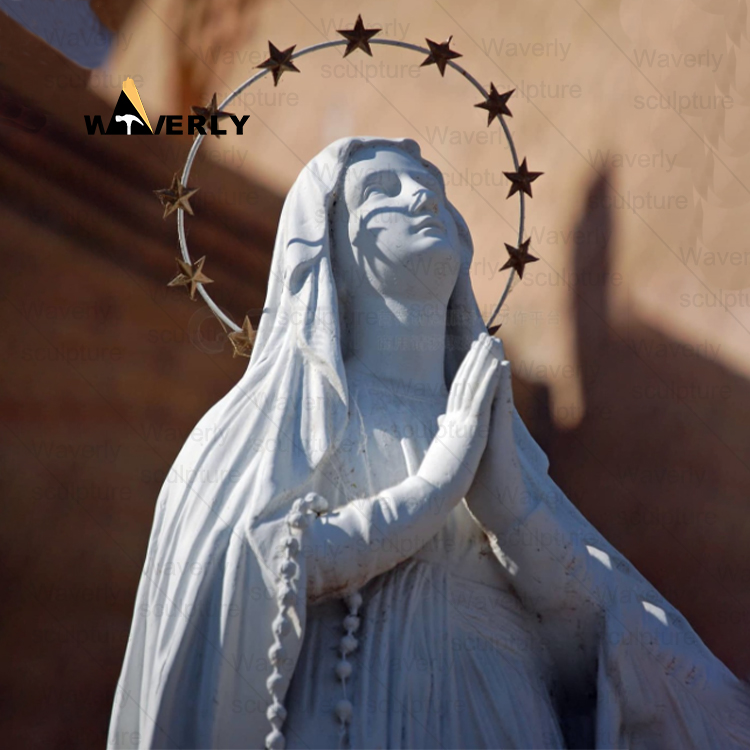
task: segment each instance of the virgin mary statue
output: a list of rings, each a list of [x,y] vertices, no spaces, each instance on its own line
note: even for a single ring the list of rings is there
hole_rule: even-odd
[[[266,301],[251,360],[243,377],[201,420],[180,452],[161,490],[111,722],[109,745],[120,748],[612,748],[638,750],[732,750],[750,747],[750,704],[747,687],[712,655],[686,622],[579,513],[549,477],[547,460],[513,406],[509,367],[500,341],[486,335],[468,277],[473,245],[465,221],[447,199],[441,175],[410,139],[351,138],[334,142],[306,165],[286,198],[276,239]]]

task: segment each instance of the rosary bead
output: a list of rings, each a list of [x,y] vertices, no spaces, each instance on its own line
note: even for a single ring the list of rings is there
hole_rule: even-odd
[[[280,644],[274,643],[269,650],[269,659],[271,663],[275,666],[277,666],[283,662],[285,658],[286,654],[284,647]]]
[[[283,722],[286,718],[287,712],[283,705],[279,703],[272,703],[267,710],[266,715],[270,722],[278,721]]]
[[[359,617],[352,615],[348,615],[344,620],[344,628],[350,633],[354,633],[358,630],[360,625],[360,621]]]
[[[355,651],[358,645],[357,639],[350,635],[345,635],[341,640],[340,644],[341,652],[346,655],[351,653]]]
[[[346,597],[346,602],[348,607],[350,608],[351,614],[356,614],[362,604],[362,595],[356,592]]]
[[[266,747],[269,750],[284,750],[285,746],[285,740],[283,734],[275,729],[266,736]]]
[[[282,616],[278,616],[274,621],[272,625],[273,631],[279,638],[286,636],[290,632],[291,624],[288,618]]]
[[[348,723],[352,717],[353,711],[353,707],[350,701],[343,699],[336,704],[336,714],[343,723]]]
[[[280,688],[283,681],[283,677],[275,668],[274,670],[267,680],[266,685],[269,691],[274,696],[279,688]]]
[[[336,667],[336,674],[340,679],[345,680],[351,676],[352,672],[352,664],[344,659],[342,659],[337,662]]]
[[[315,494],[311,507],[314,512],[319,514],[327,512],[329,506],[328,501],[323,497]]]

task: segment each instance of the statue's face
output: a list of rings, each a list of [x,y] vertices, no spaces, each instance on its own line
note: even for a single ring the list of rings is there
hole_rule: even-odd
[[[450,211],[440,182],[426,166],[400,148],[377,145],[358,149],[347,167],[343,195],[347,211],[339,213],[348,226],[336,229],[339,238],[347,231],[356,267],[351,269],[363,281],[365,276],[380,292],[398,294],[400,290],[421,297],[435,296],[447,299],[456,282],[460,268],[461,252],[457,225]]]

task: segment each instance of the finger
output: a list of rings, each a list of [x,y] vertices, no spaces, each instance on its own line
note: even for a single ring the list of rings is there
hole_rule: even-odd
[[[454,377],[449,390],[448,403],[447,401],[446,412],[455,411],[458,403],[458,393],[465,382],[465,375],[477,355],[477,342],[475,341],[465,356]]]
[[[491,338],[491,345],[493,356],[497,358],[501,362],[506,360],[503,344],[499,339]]]
[[[500,373],[499,363],[495,360],[493,360],[484,374],[483,378],[471,404],[470,414],[479,419],[482,415],[489,416],[490,410],[491,399],[494,395],[496,390]]]
[[[493,348],[495,353],[496,353],[501,361],[506,359],[504,350],[504,346],[502,340],[498,338],[492,337]]]
[[[498,387],[498,393],[503,405],[508,411],[512,411],[513,407],[512,376],[510,362],[506,360],[500,361],[500,381]]]
[[[492,405],[497,389],[500,374],[499,363],[493,360],[489,365],[476,392],[475,397],[467,408],[467,412],[481,422],[488,424],[492,411]]]
[[[492,339],[488,336],[483,339],[479,345],[479,351],[476,359],[468,373],[466,383],[460,395],[460,400],[458,404],[458,408],[467,411],[471,409],[474,397],[482,381],[484,375],[489,365],[493,360],[492,353]]]
[[[459,367],[451,385],[449,392],[448,402],[446,407],[446,411],[455,411],[461,403],[459,399],[459,394],[463,389],[466,383],[468,373],[477,357],[480,350],[480,345],[485,334],[481,334],[479,338],[474,341]]]
[[[511,450],[514,444],[513,425],[513,415],[514,409],[513,405],[510,363],[506,360],[500,364],[500,380],[497,391],[497,396],[492,410],[493,432],[496,436],[498,448],[503,450],[507,449]]]

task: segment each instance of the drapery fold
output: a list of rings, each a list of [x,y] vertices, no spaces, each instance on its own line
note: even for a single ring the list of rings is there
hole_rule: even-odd
[[[363,137],[336,141],[306,165],[287,196],[279,222],[265,304],[251,360],[243,377],[198,423],[178,455],[159,494],[150,541],[110,725],[109,744],[115,747],[261,747],[268,731],[266,679],[271,670],[267,657],[273,639],[271,628],[278,612],[276,594],[284,552],[274,544],[286,534],[286,516],[293,502],[310,484],[325,482],[325,459],[335,448],[346,426],[348,401],[342,356],[338,302],[332,265],[330,213],[348,157],[359,145],[380,143],[401,148],[420,159],[416,142]],[[456,344],[446,352],[446,372],[454,373],[470,340],[461,324],[472,247],[467,226],[453,208],[466,251],[465,277],[455,295]],[[304,627],[305,571],[300,565],[297,620],[287,638],[286,683],[293,668]]]
[[[322,493],[336,477],[327,474],[328,459],[336,449],[347,425],[349,404],[331,248],[330,213],[344,165],[359,144],[381,143],[402,148],[419,159],[419,147],[413,141],[359,138],[338,140],[306,165],[284,203],[274,250],[267,297],[252,358],[242,378],[199,422],[181,450],[159,494],[147,556],[137,595],[133,622],[110,725],[109,745],[117,748],[262,747],[269,729],[267,680],[272,671],[268,656],[273,636],[289,511],[294,501],[313,488]],[[617,600],[619,592],[630,589],[667,614],[668,626],[692,634],[676,612],[606,543],[548,477],[546,458],[513,410],[514,439],[528,492],[539,502],[525,525],[559,533],[572,541],[557,561],[586,584],[584,590],[570,593],[590,602],[580,632],[596,632],[597,747],[665,748],[649,734],[655,726],[686,748],[750,748],[746,688],[698,641],[674,662],[659,639],[663,623],[638,600],[625,605]],[[445,373],[449,383],[471,342],[484,328],[468,278],[472,242],[462,217],[452,208],[464,248],[464,266],[449,306]],[[301,648],[306,616],[306,565],[300,556],[294,613],[285,643],[283,698]],[[643,658],[644,645],[626,646],[622,637],[636,629],[655,637],[654,658]],[[587,547],[598,549],[618,561],[614,571],[607,568]],[[592,601],[592,588],[605,592],[603,601]],[[653,705],[666,706],[655,720]],[[488,529],[500,538],[508,530]],[[634,688],[645,675],[644,689]]]

